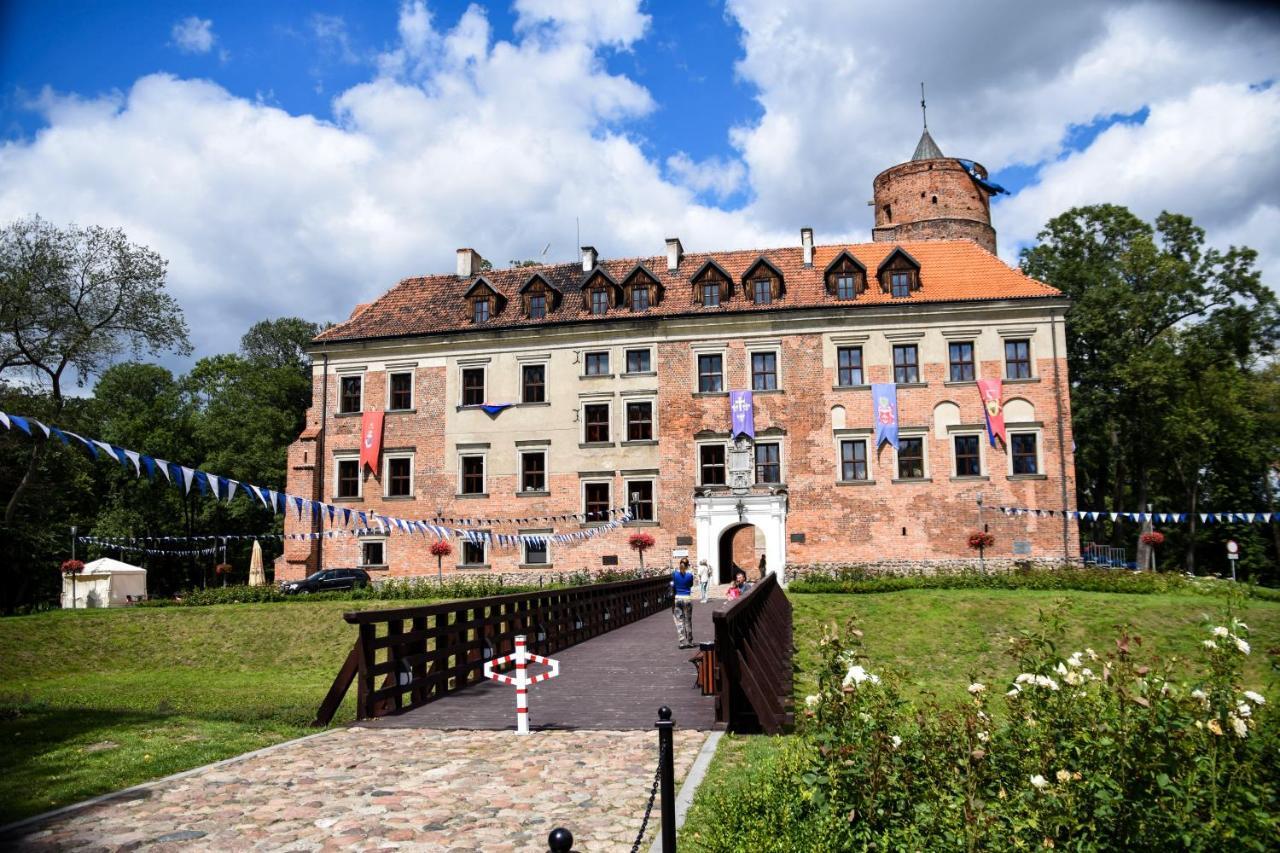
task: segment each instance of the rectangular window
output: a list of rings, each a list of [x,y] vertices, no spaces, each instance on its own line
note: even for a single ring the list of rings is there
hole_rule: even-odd
[[[546,315],[547,302],[545,293],[533,293],[530,295],[529,308],[529,319],[544,319]]]
[[[971,381],[975,380],[974,347],[973,342],[951,342],[949,346],[950,381],[954,382],[965,381]]]
[[[606,404],[588,404],[583,407],[585,430],[585,443],[606,443],[610,441],[609,417],[610,406]]]
[[[584,509],[586,522],[591,523],[609,521],[611,483],[585,483],[584,488]]]
[[[845,440],[840,442],[841,456],[841,478],[845,481],[864,481],[868,479],[867,462],[867,445],[865,440],[858,439],[856,440]]]
[[[893,346],[894,376],[896,384],[910,384],[919,382],[918,355],[918,349],[915,344],[909,345],[897,345]]]
[[[719,354],[698,355],[699,392],[708,393],[723,392],[723,356]]]
[[[626,403],[627,441],[648,441],[653,439],[653,427],[652,402],[630,402]]]
[[[752,389],[756,391],[773,390],[778,389],[777,364],[777,353],[768,352],[751,354],[752,376]]]
[[[654,512],[654,482],[647,480],[641,481],[627,481],[626,485],[629,504],[632,510],[634,520],[643,521],[653,521],[655,517]]]
[[[956,435],[954,439],[955,473],[956,477],[975,477],[980,475],[979,436],[975,435]]]
[[[413,373],[392,373],[389,377],[389,409],[393,411],[406,411],[413,408]]]
[[[631,311],[645,311],[650,307],[649,288],[647,285],[633,285],[631,293]]]
[[[483,456],[461,456],[461,494],[485,494],[485,460]]]
[[[1014,475],[1033,475],[1039,473],[1038,468],[1037,435],[1033,433],[1010,433],[1010,443],[1012,454],[1012,470]]]
[[[607,313],[609,300],[609,296],[608,291],[603,288],[596,288],[590,292],[590,313],[594,315],[602,315]]]
[[[757,304],[770,304],[772,300],[772,282],[768,279],[758,279],[753,281],[753,290],[754,302]]]
[[[339,413],[351,413],[360,412],[362,407],[362,376],[346,376],[340,378],[340,390]]]
[[[474,541],[464,540],[462,548],[462,565],[467,566],[482,566],[486,564],[486,550],[484,541]]]
[[[547,538],[538,537],[534,538],[526,538],[524,541],[524,563],[527,565],[544,565],[549,562],[548,555],[548,542]]]
[[[361,566],[380,567],[386,565],[385,548],[385,543],[381,541],[366,541],[361,543]]]
[[[1022,379],[1031,378],[1032,374],[1029,347],[1029,340],[1005,340],[1006,379]]]
[[[836,279],[836,295],[839,300],[853,300],[856,296],[856,278],[852,275],[839,275]]]
[[[703,445],[699,447],[700,480],[703,485],[725,485],[726,478],[725,445]]]
[[[355,459],[343,459],[336,462],[337,474],[336,498],[356,498],[360,496],[360,462]]]
[[[646,373],[651,372],[651,353],[649,349],[626,350],[626,372],[630,374],[635,373]]]
[[[864,384],[862,347],[839,347],[837,351],[838,359],[838,386],[856,386]]]
[[[586,376],[596,376],[609,374],[609,351],[599,351],[597,352],[587,352],[584,357],[585,361],[584,371]]]
[[[521,373],[522,385],[522,402],[527,403],[542,403],[546,401],[546,365],[523,365]]]
[[[522,452],[521,457],[521,485],[522,491],[546,491],[546,454],[542,451]]]
[[[755,447],[755,478],[757,484],[776,484],[781,483],[780,446],[776,443],[757,443]]]
[[[890,274],[891,292],[891,296],[895,298],[904,298],[910,296],[910,283],[911,277],[909,272],[893,272]]]
[[[462,406],[474,406],[483,405],[485,401],[485,368],[465,368],[462,372]]]
[[[702,303],[703,307],[718,307],[720,304],[720,299],[721,291],[718,283],[704,283],[701,288]]]
[[[922,437],[902,437],[899,442],[898,459],[898,479],[923,479],[925,475],[924,470],[924,450]]]
[[[407,497],[412,495],[412,457],[387,457],[387,497]]]
[[[487,298],[478,298],[473,301],[473,323],[482,323],[490,320],[490,300]]]

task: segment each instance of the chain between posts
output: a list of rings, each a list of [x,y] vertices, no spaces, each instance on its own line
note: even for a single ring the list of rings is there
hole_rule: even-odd
[[[662,769],[662,757],[660,753],[659,759],[650,793],[643,817],[641,826],[630,853],[638,853],[644,838],[659,788]]]

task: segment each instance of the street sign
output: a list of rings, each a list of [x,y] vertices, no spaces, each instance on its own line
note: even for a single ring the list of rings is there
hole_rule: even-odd
[[[1239,548],[1238,543],[1234,540],[1228,540],[1226,544],[1227,556],[1231,563],[1232,577],[1234,582],[1236,579],[1236,562],[1239,556]]]

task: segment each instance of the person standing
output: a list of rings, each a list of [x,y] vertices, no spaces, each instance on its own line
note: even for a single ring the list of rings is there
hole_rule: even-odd
[[[701,603],[705,604],[708,603],[708,592],[711,575],[711,571],[707,560],[704,559],[699,561],[697,575],[701,596]]]
[[[677,630],[680,649],[693,648],[692,594],[695,577],[689,569],[689,562],[687,558],[682,558],[677,569],[672,575],[671,586],[674,593],[673,614]]]

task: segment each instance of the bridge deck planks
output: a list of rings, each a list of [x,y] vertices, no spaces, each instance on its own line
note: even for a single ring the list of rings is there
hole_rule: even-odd
[[[561,676],[529,687],[530,729],[576,729],[621,730],[653,728],[659,705],[669,705],[680,728],[707,730],[715,728],[714,696],[703,696],[696,685],[696,667],[688,661],[698,650],[677,649],[675,623],[669,609],[559,652],[555,656],[561,663]],[[469,687],[403,713],[361,722],[363,726],[450,729],[515,730],[515,696],[514,687],[488,682]],[[726,601],[713,599],[708,605],[694,604],[695,642],[713,641],[712,610],[725,607]],[[529,672],[535,675],[546,669],[534,663]]]

